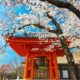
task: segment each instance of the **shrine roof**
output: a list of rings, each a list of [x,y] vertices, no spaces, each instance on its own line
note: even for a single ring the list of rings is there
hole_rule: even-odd
[[[29,48],[31,54],[35,54],[34,53],[38,54],[39,52],[39,54],[42,53],[50,54],[54,52],[53,51],[55,48],[57,51],[57,56],[61,56],[64,55],[64,51],[62,47],[55,42],[55,41],[59,41],[59,39],[57,38],[52,38],[48,39],[44,40],[46,39],[31,38],[23,38],[17,37],[19,38],[15,37],[16,38],[12,37],[9,37],[7,42],[9,43],[9,44],[16,53],[17,51],[17,55],[18,54],[21,56],[25,56],[26,54],[27,48]],[[50,46],[53,44],[52,48],[50,50]]]

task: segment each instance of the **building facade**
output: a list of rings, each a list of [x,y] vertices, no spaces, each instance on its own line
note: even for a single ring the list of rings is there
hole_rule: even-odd
[[[62,56],[64,57],[59,57],[58,60],[59,68],[60,76],[61,80],[71,80],[71,76],[69,70],[68,64],[66,58],[66,56]],[[80,80],[80,53],[79,52],[77,53],[73,53],[73,55],[75,63],[76,72],[78,79],[79,80]]]

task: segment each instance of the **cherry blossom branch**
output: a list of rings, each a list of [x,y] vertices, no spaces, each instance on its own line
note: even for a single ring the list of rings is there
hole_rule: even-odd
[[[39,23],[40,24],[35,24],[34,26],[38,28],[40,28],[52,33],[56,33],[57,35],[57,31],[55,30],[50,30],[50,28],[46,28],[46,25],[45,27],[43,26]]]
[[[50,12],[47,12],[47,17],[52,20],[50,21],[53,22],[53,23],[56,27],[57,28],[57,32],[58,34],[62,34],[63,33],[60,27],[60,26],[54,18],[48,14]]]
[[[80,11],[74,7],[71,3],[67,2],[65,2],[58,0],[40,0],[44,2],[45,1],[47,1],[51,4],[56,6],[60,8],[65,8],[71,11],[79,18],[80,18]]]

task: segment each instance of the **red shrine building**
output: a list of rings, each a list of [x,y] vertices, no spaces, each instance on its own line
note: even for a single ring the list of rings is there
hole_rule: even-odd
[[[52,42],[54,42],[60,39],[56,38],[51,38],[47,39],[47,41],[36,38],[27,38],[13,37],[9,37],[7,42],[9,43],[9,44],[16,53],[23,57],[27,57],[26,58],[24,70],[23,80],[26,79],[47,79],[56,80],[60,80],[60,75],[59,68],[57,60],[57,57],[64,56],[64,49],[61,47],[56,45],[50,50],[48,49],[47,51],[48,46],[52,44]],[[68,43],[67,40],[66,42]]]

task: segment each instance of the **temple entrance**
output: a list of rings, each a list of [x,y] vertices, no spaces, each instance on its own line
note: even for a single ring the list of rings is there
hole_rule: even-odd
[[[49,62],[48,58],[44,57],[45,56],[41,56],[35,59],[34,68],[34,72],[35,70],[34,75],[34,79],[49,79]]]

